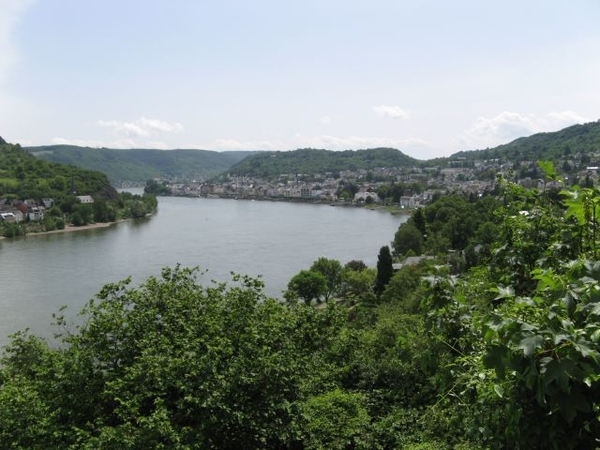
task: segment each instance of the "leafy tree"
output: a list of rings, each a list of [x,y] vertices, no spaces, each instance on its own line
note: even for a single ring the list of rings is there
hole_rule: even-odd
[[[321,296],[323,296],[327,290],[327,280],[323,274],[319,272],[308,270],[303,270],[292,278],[288,284],[288,298],[298,298],[304,301],[305,305],[310,305],[313,300],[320,301]]]
[[[144,192],[148,194],[161,195],[170,195],[171,191],[164,182],[160,183],[153,179],[151,179],[146,181],[146,184],[144,188]]]
[[[418,289],[422,284],[421,280],[425,273],[424,269],[419,265],[405,265],[393,275],[383,292],[380,299],[384,302],[395,302],[401,305],[406,313],[417,313],[421,298],[417,295]]]
[[[304,449],[335,449],[344,450],[349,448],[358,449],[371,449],[372,445],[368,438],[370,423],[370,419],[367,409],[366,398],[363,394],[355,393],[347,393],[338,389],[310,398],[301,405],[302,414],[306,421],[305,430]]]
[[[342,282],[342,267],[339,261],[332,259],[328,259],[324,257],[319,257],[311,266],[309,270],[320,273],[326,278],[326,289],[323,294],[325,302],[326,301],[336,294]]]
[[[562,206],[547,192],[531,191],[505,181],[502,194],[508,201],[502,214],[493,260],[486,266],[473,268],[465,279],[456,285],[449,279],[434,277],[424,305],[429,330],[449,349],[453,367],[449,383],[454,389],[475,394],[468,406],[448,403],[448,410],[460,411],[472,428],[481,432],[480,439],[487,435],[499,438],[490,448],[595,448],[600,430],[600,382],[597,375],[600,370],[600,349],[597,338],[600,309],[596,293],[600,282],[600,268],[594,255],[597,241],[594,216],[600,194],[597,190],[583,191],[579,188],[563,191]]]
[[[345,264],[344,268],[347,269],[355,271],[359,271],[359,272],[367,268],[366,264],[361,260],[351,260]]]
[[[354,195],[359,191],[359,186],[355,183],[342,180],[339,184],[338,190],[336,192],[337,197],[341,198],[347,201],[350,201],[354,199]]]
[[[0,434],[2,446],[8,448],[250,448],[300,448],[304,438],[317,442],[325,437],[316,433],[313,424],[336,420],[334,416],[313,417],[301,416],[300,411],[319,411],[327,403],[332,414],[342,411],[342,405],[350,405],[340,420],[348,419],[347,427],[338,431],[333,440],[358,440],[369,419],[362,394],[336,393],[336,374],[347,362],[348,350],[341,339],[344,315],[332,305],[324,310],[298,305],[291,308],[281,302],[263,297],[261,280],[235,276],[236,286],[215,285],[206,287],[198,285],[194,269],[164,269],[161,278],[150,277],[140,288],[129,288],[129,280],[107,285],[83,311],[84,322],[74,328],[65,328],[58,348],[51,349],[45,342],[26,333],[17,333],[6,350],[0,370]],[[59,317],[58,322],[63,328],[68,325]],[[333,396],[321,395],[333,390]]]
[[[422,250],[423,241],[423,237],[420,231],[414,224],[406,222],[400,226],[395,234],[392,245],[396,255],[403,255],[410,251],[414,252],[415,255],[420,255]]]
[[[420,232],[423,237],[425,237],[427,233],[425,216],[423,212],[422,208],[417,208],[413,213],[410,219],[415,226]]]
[[[380,296],[389,282],[393,275],[393,262],[389,247],[384,245],[380,250],[378,257],[377,268],[377,273],[374,290],[378,297]]]
[[[355,270],[345,267],[342,273],[341,294],[342,298],[350,303],[354,303],[363,299],[368,294],[372,293],[376,275],[376,270],[367,268],[360,270]]]

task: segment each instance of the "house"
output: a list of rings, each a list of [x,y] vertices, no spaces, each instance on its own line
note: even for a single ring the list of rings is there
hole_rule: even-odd
[[[93,204],[94,202],[93,197],[89,195],[81,195],[83,196],[79,196],[75,197],[81,202],[79,203],[88,204]]]
[[[402,263],[396,263],[392,264],[393,270],[396,271],[400,270],[402,267],[407,266],[412,266],[416,265],[425,260],[428,260],[435,259],[431,256],[422,255],[420,256],[410,256],[406,258],[405,259]]]
[[[31,206],[28,211],[27,215],[30,221],[39,221],[43,220],[44,216],[45,208],[42,206]]]
[[[357,192],[354,196],[354,200],[355,202],[366,203],[368,198],[371,198],[371,201],[378,203],[380,200],[377,193],[376,192],[360,191],[362,192]]]
[[[419,196],[415,194],[416,195],[408,196],[401,196],[399,202],[399,206],[404,209],[412,209],[418,206],[420,201],[420,200]]]
[[[7,223],[14,223],[16,222],[16,218],[13,212],[3,212],[1,213],[0,214],[0,220]]]

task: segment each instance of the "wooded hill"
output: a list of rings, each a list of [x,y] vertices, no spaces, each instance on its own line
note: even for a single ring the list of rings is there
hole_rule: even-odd
[[[600,121],[574,125],[555,132],[538,133],[528,137],[519,138],[509,143],[489,149],[459,152],[452,155],[449,159],[465,158],[469,160],[482,160],[499,158],[512,161],[527,160],[533,161],[544,160],[556,160],[562,158],[570,158],[577,159],[600,151]]]
[[[132,217],[139,218],[155,211],[158,204],[154,196],[137,196],[127,193],[118,193],[110,183],[106,175],[102,172],[84,169],[73,166],[40,160],[17,145],[8,144],[0,137],[0,211],[12,215],[9,220],[0,220],[0,234],[6,237],[13,237],[31,232],[50,231],[63,228],[69,224],[79,226],[94,222],[113,222],[119,219]],[[78,196],[91,196],[94,201],[82,203]],[[18,218],[14,215],[17,211],[24,216]]]
[[[409,167],[419,164],[418,160],[408,156],[398,150],[390,148],[374,148],[376,149],[337,151],[310,149],[302,149],[285,152],[263,152],[252,155],[246,158],[229,170],[230,175],[253,176],[267,179],[282,174],[309,174],[345,171],[349,170],[354,171],[362,169],[368,170],[378,167]]]
[[[243,151],[215,152],[217,151],[179,149],[169,151],[153,149],[130,149],[124,150],[118,149],[82,147],[66,145],[52,145],[48,146],[27,147],[24,149],[44,160],[73,165],[103,172],[113,182],[120,180],[135,181],[145,181],[152,178],[183,179],[190,180],[194,179],[211,178],[223,172],[253,152]]]
[[[509,162],[550,160],[555,161],[567,159],[585,164],[600,165],[600,161],[594,153],[600,152],[600,122],[593,122],[581,125],[575,125],[556,132],[540,133],[527,137],[522,137],[511,142],[490,149],[458,152],[449,157],[426,160],[419,160],[408,156],[396,149],[384,148],[340,152],[324,150],[306,149],[284,152],[262,152],[249,156],[230,169],[228,173],[232,175],[251,176],[267,179],[271,179],[282,174],[300,174],[309,175],[330,172],[334,173],[346,170],[372,170],[377,168],[428,167],[443,167],[466,161],[485,160],[494,160]]]
[[[499,160],[508,162],[568,159],[586,165],[600,165],[600,160],[594,154],[600,151],[600,121],[571,126],[556,132],[539,133],[488,149],[457,152],[449,157],[426,160],[415,159],[398,150],[389,148],[337,151],[310,149],[300,149],[292,151],[235,151],[219,152],[203,150],[169,150],[135,149],[125,150],[58,145],[52,146],[26,147],[27,151],[45,160],[64,163],[104,172],[110,180],[146,181],[151,178],[180,179],[184,180],[207,179],[227,174],[271,179],[283,174],[300,174],[309,175],[380,168],[423,167],[443,167],[465,161],[486,160]]]
[[[0,197],[11,197],[24,199],[28,198],[37,199],[49,197],[59,200],[73,191],[80,195],[98,195],[102,192],[106,192],[109,197],[115,197],[116,193],[111,186],[105,174],[99,171],[94,171],[67,165],[45,161],[37,158],[25,151],[19,146],[0,142]]]

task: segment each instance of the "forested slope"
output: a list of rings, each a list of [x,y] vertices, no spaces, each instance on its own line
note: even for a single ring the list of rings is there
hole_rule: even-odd
[[[380,167],[410,167],[415,165],[417,161],[398,150],[389,148],[377,148],[377,149],[337,151],[310,149],[302,149],[285,152],[263,152],[250,156],[227,171],[232,175],[243,176],[250,176],[268,179],[276,177],[282,174],[315,174],[336,173],[347,170],[357,171],[361,169],[368,170]]]
[[[110,180],[145,181],[152,178],[183,179],[189,180],[210,178],[223,172],[253,152],[219,152],[203,150],[183,150],[129,149],[125,150],[104,148],[95,148],[61,145],[52,145],[48,146],[27,147],[26,150],[44,160],[69,164],[105,173]]]
[[[518,161],[526,159],[531,161],[546,160],[551,160],[555,161],[561,158],[571,158],[577,161],[588,155],[587,162],[591,161],[590,155],[600,152],[600,121],[583,124],[577,124],[555,132],[538,133],[528,137],[521,137],[509,143],[485,150],[465,151],[451,155],[450,160],[460,157],[470,159],[489,159],[500,158],[506,161]],[[600,161],[596,159],[594,163]]]
[[[39,159],[17,145],[0,142],[0,211],[12,215],[22,213],[23,220],[0,220],[0,234],[9,237],[25,234],[29,231],[50,231],[63,228],[72,223],[79,226],[94,222],[113,222],[118,219],[132,217],[142,217],[156,210],[157,202],[153,196],[140,197],[125,193],[118,193],[103,173]],[[82,204],[79,196],[91,196],[94,203]],[[35,214],[29,214],[35,209]]]

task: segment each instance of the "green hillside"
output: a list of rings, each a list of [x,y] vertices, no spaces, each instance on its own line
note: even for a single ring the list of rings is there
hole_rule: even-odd
[[[47,146],[30,147],[24,148],[41,159],[67,164],[103,172],[112,181],[122,180],[133,181],[145,181],[152,178],[188,179],[210,178],[225,171],[253,152],[219,152],[203,150],[188,150],[180,149],[167,151],[154,149],[130,149],[124,150],[104,148],[95,148],[64,145]]]
[[[390,148],[371,149],[354,151],[350,150],[344,151],[335,151],[311,149],[302,149],[286,152],[264,152],[252,155],[242,161],[229,170],[229,174],[243,176],[253,176],[267,179],[283,174],[311,174],[363,169],[367,170],[379,167],[388,167],[411,166],[418,164],[417,160],[406,155],[398,150]]]
[[[310,175],[349,170],[372,170],[379,167],[393,168],[418,166],[422,167],[451,165],[457,160],[466,161],[497,159],[509,162],[549,160],[571,160],[583,164],[600,165],[594,154],[600,150],[600,121],[575,125],[556,132],[540,133],[488,149],[457,152],[449,157],[426,160],[417,160],[396,149],[384,148],[338,151],[311,149],[261,152],[245,151],[219,152],[203,150],[111,149],[62,145],[26,147],[27,151],[44,160],[68,164],[105,173],[110,180],[145,181],[152,178],[191,180],[212,178],[225,173],[240,176],[250,176],[269,179],[285,174],[301,174]]]
[[[51,197],[58,200],[67,195],[72,188],[79,195],[96,195],[111,188],[109,181],[103,173],[38,159],[22,149],[19,145],[5,144],[0,143],[0,197],[29,198],[37,199],[45,197]]]
[[[589,155],[600,151],[600,121],[583,124],[577,124],[555,132],[538,133],[528,137],[519,138],[509,143],[485,150],[463,151],[452,155],[449,159],[464,158],[472,160],[491,159],[498,158],[511,161],[528,160],[534,161],[541,160],[556,160],[562,158],[580,159],[584,155]]]
[[[0,212],[10,215],[0,221],[0,235],[11,237],[22,235],[31,232],[50,231],[63,228],[69,224],[79,226],[95,222],[113,222],[119,219],[132,217],[136,218],[143,217],[156,210],[157,202],[154,196],[137,196],[127,193],[118,193],[110,183],[106,175],[100,172],[48,161],[37,158],[17,145],[8,144],[0,138]],[[81,196],[91,197],[91,201],[83,201]]]

